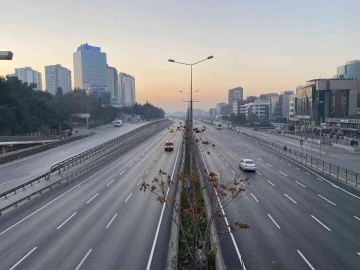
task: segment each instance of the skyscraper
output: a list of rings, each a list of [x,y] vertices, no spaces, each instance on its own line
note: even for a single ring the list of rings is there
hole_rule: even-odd
[[[360,60],[353,60],[345,63],[345,65],[337,67],[337,76],[335,77],[342,78],[354,78],[358,80],[357,95],[357,108],[360,108]]]
[[[135,88],[135,78],[132,76],[128,74],[124,73],[119,73],[119,77],[118,81],[119,87],[118,87],[120,94],[120,101],[123,106],[129,106],[133,105],[136,101]]]
[[[74,84],[76,88],[81,88],[83,89],[85,85],[98,85],[106,88],[107,82],[107,68],[106,53],[102,52],[100,47],[91,46],[86,43],[81,45],[77,49],[77,51],[73,53],[74,73]]]
[[[42,74],[39,72],[34,70],[30,67],[27,67],[23,68],[19,68],[15,69],[15,76],[19,78],[18,79],[29,84],[34,83],[37,85],[36,89],[41,91],[42,89]]]
[[[60,64],[56,64],[56,65],[45,66],[45,76],[46,88],[47,92],[51,93],[52,94],[56,94],[57,89],[60,87],[62,88],[64,94],[70,92],[72,87],[71,80],[71,72],[70,70],[66,68],[61,66]]]
[[[110,92],[111,96],[111,103],[116,104],[120,104],[120,97],[118,89],[118,74],[117,69],[113,67],[107,66],[107,90]]]
[[[243,100],[243,88],[241,87],[238,87],[228,90],[228,104],[232,106],[232,103],[237,100]]]

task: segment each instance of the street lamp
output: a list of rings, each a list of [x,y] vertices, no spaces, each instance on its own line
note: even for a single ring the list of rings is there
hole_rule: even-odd
[[[202,60],[198,61],[194,63],[187,63],[175,61],[174,59],[168,59],[169,62],[174,63],[190,66],[191,75],[190,96],[190,111],[191,131],[193,127],[193,111],[192,100],[193,100],[192,96],[193,92],[192,87],[192,72],[193,66],[200,63],[211,59],[215,57],[211,56],[208,56],[208,57]]]
[[[13,56],[13,53],[10,51],[0,51],[0,60],[12,60]]]

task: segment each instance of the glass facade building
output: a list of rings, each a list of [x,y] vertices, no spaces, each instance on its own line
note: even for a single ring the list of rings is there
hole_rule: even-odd
[[[360,82],[360,60],[355,60],[351,61],[347,61],[345,65],[337,67],[337,77],[340,78],[354,78],[358,80]],[[357,108],[360,108],[360,83],[359,84],[357,90]]]

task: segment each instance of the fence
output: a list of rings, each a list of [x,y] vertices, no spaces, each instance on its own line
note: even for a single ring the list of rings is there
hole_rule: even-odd
[[[27,141],[39,141],[56,140],[60,140],[61,138],[60,136],[54,135],[50,135],[48,136],[0,136],[0,142],[15,142],[22,141],[20,142]]]
[[[310,167],[327,174],[332,177],[336,178],[337,180],[341,180],[345,182],[354,185],[357,189],[359,184],[360,179],[360,175],[355,172],[341,167],[324,161],[320,159],[293,149],[287,147],[287,151],[284,151],[284,145],[279,145],[279,144],[262,139],[244,132],[241,133],[253,141],[255,141],[260,144],[275,151],[295,160],[299,161],[305,165],[310,166]]]

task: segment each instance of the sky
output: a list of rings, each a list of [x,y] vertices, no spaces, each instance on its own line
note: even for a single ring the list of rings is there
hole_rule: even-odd
[[[133,0],[129,1],[109,0],[64,0],[60,1],[48,0],[14,0],[2,5],[0,11],[0,23],[1,27],[0,50],[11,50],[14,54],[13,61],[0,61],[0,75],[14,73],[14,68],[29,66],[43,73],[44,86],[44,65],[59,64],[73,70],[73,54],[79,45],[87,42],[91,45],[101,47],[102,51],[107,53],[107,61],[109,65],[134,76],[136,81],[136,100],[141,103],[148,101],[168,111],[184,110],[188,96],[178,91],[190,91],[190,67],[167,62],[169,58],[182,62],[193,63],[212,55],[213,59],[201,63],[193,67],[193,89],[200,91],[193,96],[198,102],[194,104],[195,108],[207,109],[214,106],[219,102],[226,102],[229,89],[239,86],[244,87],[244,96],[291,90],[311,79],[330,77],[336,74],[336,67],[350,60],[360,59],[360,0],[341,1],[325,0],[280,1],[268,0]]]

